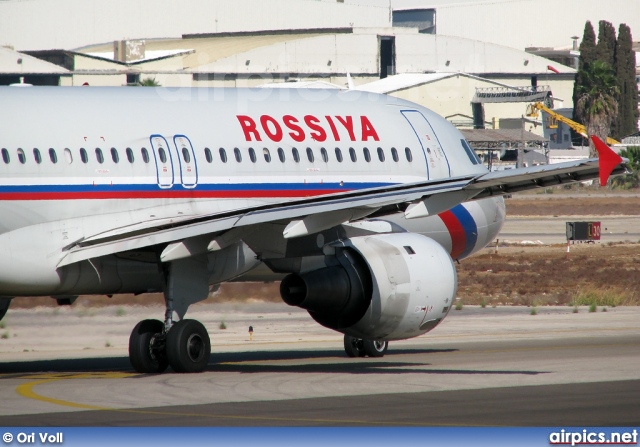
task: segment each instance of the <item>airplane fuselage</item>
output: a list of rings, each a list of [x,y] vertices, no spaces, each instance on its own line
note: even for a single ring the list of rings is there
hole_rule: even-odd
[[[142,292],[162,289],[153,254],[109,257],[58,268],[67,246],[93,237],[144,228],[150,221],[168,226],[201,215],[220,215],[247,207],[282,203],[294,199],[369,188],[484,173],[485,169],[459,132],[435,113],[399,99],[354,91],[242,89],[60,88],[0,88],[2,135],[0,139],[0,222],[0,296]],[[504,219],[504,205],[500,197],[461,204],[437,216],[408,220],[399,214],[379,218],[436,239],[455,259],[461,259],[481,249],[498,234]],[[220,282],[250,271],[259,262],[246,260],[241,268],[210,271],[211,282]],[[253,244],[252,251],[261,260],[268,256],[268,242],[263,253]]]

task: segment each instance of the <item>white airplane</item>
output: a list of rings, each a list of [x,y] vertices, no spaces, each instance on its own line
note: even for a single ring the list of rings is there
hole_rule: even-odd
[[[601,170],[597,159],[489,173],[459,131],[437,114],[419,105],[391,97],[354,91],[279,89],[217,89],[0,87],[0,248],[0,318],[4,316],[14,296],[52,296],[61,304],[71,304],[77,295],[164,292],[166,310],[163,320],[142,320],[132,331],[129,348],[132,366],[141,373],[160,373],[170,366],[177,372],[200,372],[208,365],[211,347],[208,332],[200,322],[183,318],[190,304],[206,299],[212,285],[231,280],[281,279],[281,296],[287,304],[304,308],[320,324],[345,334],[345,351],[350,356],[383,356],[389,341],[416,337],[433,329],[447,316],[457,292],[455,262],[480,250],[494,239],[505,220],[503,194],[539,187],[586,180],[626,172],[624,161],[598,140]]]

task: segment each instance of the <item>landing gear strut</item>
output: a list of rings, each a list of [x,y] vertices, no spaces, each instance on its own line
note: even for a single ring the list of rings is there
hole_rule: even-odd
[[[348,357],[362,357],[366,356],[373,357],[383,357],[388,349],[388,341],[382,341],[362,339],[346,335],[344,337],[344,348]]]

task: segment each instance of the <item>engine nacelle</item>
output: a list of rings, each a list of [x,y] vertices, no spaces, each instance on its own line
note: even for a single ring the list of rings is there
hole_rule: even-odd
[[[281,296],[286,303],[307,309],[312,317],[322,325],[355,337],[379,340],[394,340],[410,338],[423,334],[434,328],[449,312],[457,291],[457,274],[451,258],[443,247],[430,238],[412,233],[395,233],[351,238],[334,245],[335,254],[327,258],[327,267],[305,273],[288,275],[281,283]]]

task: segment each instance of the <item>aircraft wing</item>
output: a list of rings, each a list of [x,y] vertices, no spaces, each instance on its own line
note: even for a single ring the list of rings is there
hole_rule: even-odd
[[[160,258],[165,262],[192,255],[189,242],[195,238],[209,237],[213,240],[219,235],[233,229],[278,221],[286,225],[283,237],[290,238],[311,234],[349,221],[372,215],[381,215],[404,211],[407,218],[422,217],[445,211],[462,202],[489,196],[600,178],[601,182],[610,176],[628,172],[624,160],[602,143],[600,159],[594,159],[494,172],[478,176],[467,176],[357,190],[246,208],[215,214],[186,217],[176,220],[151,221],[95,235],[68,245],[63,251],[59,267],[97,257],[155,246],[166,246]]]

